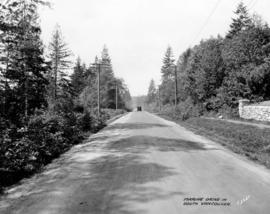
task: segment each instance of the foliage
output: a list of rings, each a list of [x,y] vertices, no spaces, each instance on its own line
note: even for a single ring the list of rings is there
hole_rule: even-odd
[[[8,185],[14,183],[19,179],[38,171],[43,166],[47,164],[64,152],[68,150],[72,146],[81,142],[85,132],[90,132],[94,133],[105,127],[106,125],[105,121],[112,117],[124,113],[123,109],[116,112],[112,111],[103,111],[100,118],[94,116],[88,112],[84,113],[64,112],[60,114],[56,112],[38,111],[34,115],[30,117],[27,128],[21,128],[11,127],[7,128],[7,124],[4,125],[4,129],[1,129],[0,144],[0,172],[1,169],[10,174],[10,182],[0,179],[0,185]],[[5,123],[3,120],[1,124]]]
[[[174,102],[174,94],[173,96],[174,90],[174,72],[175,66],[174,64],[175,60],[173,55],[172,48],[169,46],[166,51],[163,60],[163,64],[161,70],[162,78],[162,82],[160,88],[160,95],[161,101],[163,104],[172,103]]]
[[[161,70],[162,75],[162,79],[165,80],[165,81],[173,78],[173,74],[172,70],[173,71],[172,67],[174,64],[175,59],[174,58],[172,50],[173,49],[169,46],[166,51],[165,54],[164,58],[163,59],[163,64]]]
[[[208,112],[225,113],[236,117],[239,99],[247,98],[253,102],[257,102],[270,99],[270,28],[258,15],[250,16],[245,5],[241,2],[238,6],[229,31],[224,39],[220,36],[203,40],[196,46],[189,48],[180,55],[177,64],[178,95],[177,100],[185,106],[186,102],[199,107],[200,111]],[[174,86],[172,68],[174,61],[171,48],[169,47],[166,52],[161,70],[162,78],[162,82],[159,87],[161,100],[163,105],[172,105],[174,100]],[[180,115],[184,114],[185,109],[181,109]]]
[[[175,106],[169,105],[169,104],[162,106],[160,113],[162,116],[166,116],[173,119],[178,120],[183,120],[183,121],[193,117],[197,117],[201,115],[202,113],[202,109],[199,105],[195,105],[191,99],[192,98],[187,99],[183,102],[179,103],[175,109]]]
[[[81,60],[78,56],[74,70],[71,76],[71,84],[73,88],[75,96],[77,96],[81,93],[86,85],[85,76],[86,78],[87,69],[85,64],[82,64]]]
[[[78,114],[78,128],[83,131],[85,132],[86,131],[92,130],[94,126],[93,124],[94,120],[94,117],[88,112],[87,112],[83,114]]]
[[[38,171],[45,165],[74,145],[82,142],[84,135],[94,133],[106,126],[106,121],[112,117],[123,112],[129,108],[131,98],[127,87],[122,80],[114,76],[107,47],[102,51],[102,64],[110,64],[107,68],[101,70],[101,89],[102,107],[112,108],[106,111],[102,109],[100,117],[97,116],[97,89],[96,85],[97,75],[97,68],[87,67],[78,59],[72,75],[68,76],[67,69],[71,68],[72,63],[70,59],[71,53],[64,41],[59,27],[54,31],[49,48],[49,61],[45,61],[44,46],[40,38],[41,30],[39,24],[38,9],[39,5],[47,5],[41,0],[10,0],[0,4],[0,187],[13,184],[20,179]],[[116,106],[119,110],[115,111]]]
[[[44,77],[48,70],[48,68],[43,55],[43,45],[40,39],[41,30],[38,21],[37,9],[40,2],[34,1],[16,1],[7,1],[6,5],[1,5],[0,9],[3,16],[0,17],[0,31],[2,32],[0,42],[3,49],[2,52],[5,56],[0,59],[1,75],[1,94],[3,94],[3,99],[1,99],[1,112],[2,116],[8,118],[15,124],[22,124],[27,117],[33,113],[36,108],[42,108],[46,106],[46,89],[47,81]]]
[[[216,39],[212,38],[208,40],[200,42],[200,45],[194,47],[189,59],[186,70],[186,89],[188,93],[192,98],[195,103],[203,103],[207,102],[210,97],[216,96],[217,92],[216,89],[220,87],[222,83],[224,75],[223,60],[221,56],[221,51],[222,39],[220,38]]]
[[[231,38],[239,33],[240,31],[245,30],[251,26],[252,21],[248,13],[247,7],[242,3],[244,2],[240,2],[235,12],[234,11],[236,18],[235,18],[232,19],[232,23],[230,24],[230,28],[229,32],[226,36],[226,38]]]
[[[127,110],[131,108],[131,97],[128,89],[126,85],[123,80],[116,77],[115,76],[112,68],[111,59],[109,55],[108,48],[104,45],[101,56],[101,61],[96,56],[95,62],[88,69],[79,61],[77,61],[73,74],[71,76],[71,82],[76,93],[79,94],[77,102],[89,111],[93,111],[97,106],[98,88],[97,84],[98,82],[98,74],[100,71],[100,100],[101,108],[120,109],[125,109]]]
[[[258,101],[270,98],[269,93],[269,82],[267,81],[269,72],[265,72],[268,66],[269,50],[270,39],[269,28],[265,26],[254,26],[247,30],[243,31],[231,39],[225,41],[222,55],[226,66],[226,78],[225,78],[222,90],[228,98],[228,102],[226,104],[233,107],[237,107],[237,100],[241,98],[246,98],[254,101]]]
[[[157,91],[154,80],[152,79],[150,83],[147,96],[147,100],[146,101],[148,104],[156,102],[157,96]]]
[[[71,67],[71,62],[70,58],[72,54],[67,45],[64,41],[60,28],[61,27],[57,25],[53,34],[52,39],[49,45],[49,55],[51,67],[51,70],[48,76],[50,83],[48,90],[49,92],[49,100],[52,100],[53,104],[54,104],[57,99],[60,94],[60,97],[63,93],[65,87],[69,84],[69,80],[67,78],[67,74],[64,72]]]

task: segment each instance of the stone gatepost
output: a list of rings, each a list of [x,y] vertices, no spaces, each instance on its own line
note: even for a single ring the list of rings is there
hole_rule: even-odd
[[[239,115],[241,119],[244,113],[244,106],[248,105],[250,102],[250,101],[246,99],[243,99],[239,100]]]

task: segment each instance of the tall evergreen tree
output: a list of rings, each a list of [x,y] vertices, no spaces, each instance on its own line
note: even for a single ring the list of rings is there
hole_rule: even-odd
[[[169,46],[166,51],[165,55],[163,59],[163,64],[161,69],[162,77],[162,82],[160,87],[161,97],[162,103],[165,104],[172,103],[174,99],[174,64],[175,60],[173,55],[172,48]]]
[[[228,38],[232,38],[233,36],[238,34],[241,30],[244,30],[251,26],[252,22],[252,20],[250,17],[247,9],[243,2],[240,2],[235,12],[234,11],[236,18],[235,18],[232,19],[232,23],[231,23],[229,32],[226,37]]]
[[[183,54],[182,53],[178,59],[177,64],[178,69],[176,70],[178,70],[182,73],[185,72],[185,71],[187,67],[188,62],[192,52],[191,48],[188,48]]]
[[[9,65],[9,56],[11,51],[14,47],[15,45],[14,36],[17,31],[15,20],[11,18],[10,11],[12,11],[14,6],[9,4],[1,4],[0,2],[0,105],[1,107],[0,112],[3,117],[6,113],[7,102],[8,96],[8,91],[9,87],[8,80],[7,76],[6,76]]]
[[[102,63],[109,65],[111,65],[111,59],[109,55],[108,49],[106,45],[105,44],[101,53],[101,59]]]
[[[155,102],[156,100],[157,91],[155,83],[153,79],[150,81],[150,84],[148,90],[147,99],[148,100],[146,100],[148,104]]]
[[[269,90],[269,63],[268,59],[270,55],[270,31],[268,26],[257,26],[253,25],[252,27],[239,33],[231,39],[224,41],[222,53],[223,59],[226,66],[226,77],[222,89],[222,96],[227,98],[226,103],[234,108],[238,107],[238,100],[244,98],[255,101],[259,101],[265,99],[269,99],[270,95]]]
[[[115,82],[116,80],[113,71],[111,60],[111,58],[110,58],[108,49],[105,44],[101,53],[101,72],[100,76],[101,96],[101,106],[104,108],[115,108],[115,101],[114,96],[111,95],[114,94],[115,94]]]
[[[82,91],[79,96],[79,103],[86,109],[90,111],[93,111],[97,106],[97,81],[98,65],[99,61],[97,56],[96,56],[93,64],[92,62],[88,68],[87,68],[85,74],[84,72],[85,85]]]
[[[217,95],[217,88],[219,88],[222,83],[224,77],[224,73],[223,62],[221,54],[221,50],[223,39],[221,38],[216,39],[212,38],[201,42],[200,45],[194,47],[191,55],[189,61],[186,71],[186,84],[187,90],[194,103],[203,103],[207,106],[210,106],[210,102],[208,100]]]
[[[52,71],[49,76],[50,80],[50,91],[49,89],[50,96],[51,97],[54,103],[57,99],[58,93],[62,93],[65,91],[61,90],[68,84],[67,73],[66,75],[66,70],[70,68],[72,63],[70,59],[72,55],[72,54],[66,43],[64,41],[59,25],[57,25],[53,34],[52,39],[49,45],[49,56],[51,64]]]
[[[118,109],[127,109],[131,107],[131,96],[129,91],[123,79],[116,78],[115,81],[116,86],[115,91],[115,95],[117,95],[118,105],[117,103]]]
[[[71,77],[71,84],[73,88],[75,95],[78,96],[82,91],[85,86],[85,82],[86,82],[85,78],[86,68],[84,64],[82,64],[81,59],[78,57],[74,68]]]
[[[38,21],[38,15],[37,10],[39,5],[43,1],[25,0],[20,0],[16,1],[8,1],[5,8],[10,8],[9,12],[5,18],[5,20],[1,19],[1,30],[6,33],[3,41],[2,39],[2,44],[4,44],[5,50],[6,55],[7,53],[5,75],[6,83],[13,87],[8,87],[12,96],[9,103],[7,115],[14,115],[10,118],[19,118],[23,115],[26,117],[36,109],[46,105],[45,98],[45,91],[46,79],[44,78],[47,68],[43,55],[43,46],[40,37],[41,30]]]
[[[165,81],[169,79],[172,79],[173,77],[173,70],[172,66],[174,65],[175,60],[173,54],[172,49],[169,45],[166,51],[165,55],[163,59],[163,64],[161,70],[163,80],[165,80]]]
[[[101,53],[101,61],[102,71],[101,75],[105,75],[103,76],[107,79],[105,80],[113,79],[114,75],[112,65],[111,60],[108,49],[106,45],[105,44]]]

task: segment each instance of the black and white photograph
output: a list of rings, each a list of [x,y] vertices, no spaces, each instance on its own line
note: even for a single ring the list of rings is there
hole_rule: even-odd
[[[0,0],[0,214],[270,214],[270,0],[68,0]]]

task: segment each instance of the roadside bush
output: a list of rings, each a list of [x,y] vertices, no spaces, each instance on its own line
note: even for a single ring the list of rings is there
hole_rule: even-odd
[[[101,113],[100,117],[95,117],[93,123],[92,130],[90,130],[94,133],[98,132],[100,130],[106,126],[106,121],[110,119],[110,115],[109,114],[105,112],[101,112]]]
[[[186,120],[192,117],[196,117],[200,116],[203,112],[202,107],[201,107],[198,105],[194,105],[190,98],[186,100],[182,102],[177,105],[176,110],[174,105],[166,105],[162,107],[162,111],[161,114],[166,115],[174,119],[181,120]]]
[[[126,113],[126,111],[122,109],[114,110],[116,109],[102,109],[101,114],[103,118],[107,120],[112,118],[118,115],[120,115]]]
[[[35,115],[31,116],[26,127],[17,128],[2,120],[0,122],[1,129],[0,142],[0,187],[12,184],[16,182],[22,178],[30,175],[37,171],[74,145],[80,143],[83,139],[84,133],[89,132],[95,133],[106,126],[106,121],[115,115],[122,114],[124,110],[113,111],[115,110],[106,110],[101,112],[101,116],[97,118],[97,114],[87,112],[83,113],[75,113],[67,110],[62,112],[44,111],[36,111]]]
[[[120,109],[116,110],[112,109],[102,109],[100,116],[100,118],[96,117],[93,118],[92,132],[95,133],[106,126],[106,121],[119,115],[126,113],[126,110]],[[95,115],[97,115],[97,113],[92,114]]]
[[[26,134],[32,142],[36,142],[38,149],[37,154],[37,159],[42,163],[47,163],[53,158],[57,157],[65,148],[68,148],[69,143],[69,139],[65,135],[65,122],[64,118],[58,115],[44,113],[44,114],[37,116],[33,116],[30,120],[28,126],[28,130]]]
[[[176,115],[177,119],[186,120],[192,117],[197,117],[201,115],[203,111],[202,109],[203,108],[198,105],[194,105],[191,99],[188,99],[178,104],[176,111]]]
[[[0,168],[2,172],[2,175],[9,175],[12,183],[23,177],[27,176],[35,172],[65,151],[75,144],[81,142],[82,136],[77,124],[77,119],[75,115],[71,114],[63,116],[45,112],[40,114],[40,112],[30,118],[27,128],[13,129],[6,129],[4,134],[0,139]],[[9,185],[9,182],[5,181],[6,177],[0,176],[0,185]]]
[[[85,131],[91,131],[93,126],[94,119],[95,118],[91,116],[89,112],[87,112],[83,114],[77,114],[78,126],[80,130]]]
[[[20,179],[29,175],[34,171],[35,167],[36,167],[34,162],[33,155],[35,152],[35,144],[25,137],[19,140],[2,144],[4,142],[1,142],[1,152],[3,155],[1,159],[0,170],[0,186],[4,186],[9,185],[14,183]]]
[[[5,153],[5,158],[3,163],[4,167],[12,171],[15,171],[23,173],[29,173],[34,170],[36,164],[38,163],[34,163],[36,159],[37,151],[39,146],[37,145],[27,137],[23,138],[19,139],[16,141],[9,143],[10,144],[6,146],[7,151]]]
[[[76,116],[74,112],[69,112],[71,113],[65,114],[63,116],[64,120],[63,129],[64,134],[64,138],[66,138],[70,145],[74,145],[80,143],[82,139],[81,130],[79,129],[77,116]]]

